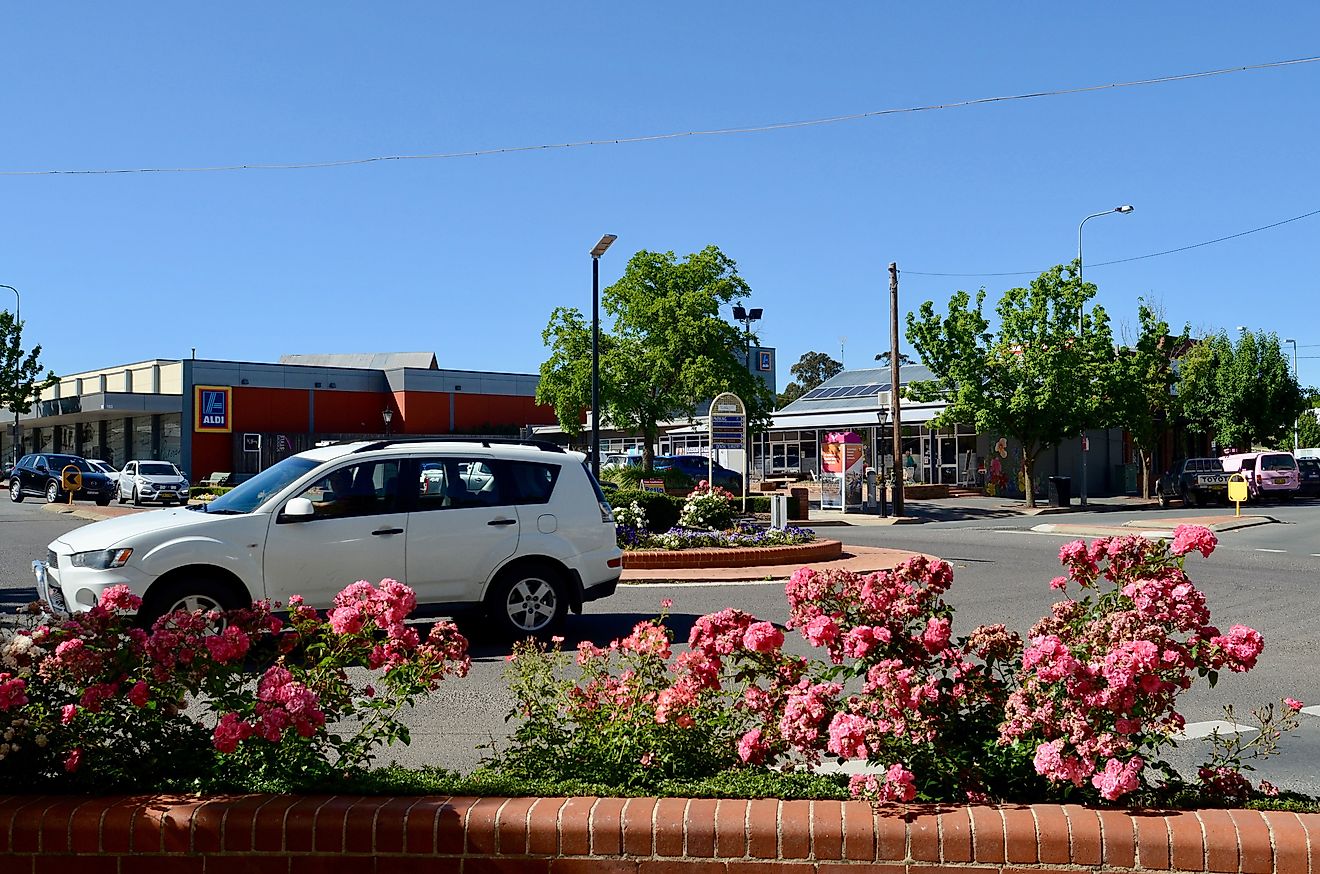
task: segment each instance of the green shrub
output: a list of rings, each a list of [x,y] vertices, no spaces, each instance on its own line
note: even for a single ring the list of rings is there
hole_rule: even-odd
[[[191,486],[189,489],[189,497],[194,498],[203,495],[210,495],[219,496],[231,491],[233,487],[217,486]]]
[[[617,483],[621,489],[639,489],[641,479],[660,479],[664,481],[666,490],[686,491],[690,489],[697,483],[693,478],[675,469],[644,472],[641,467],[608,468],[601,471],[601,478]]]
[[[636,489],[620,489],[607,496],[612,506],[626,506],[634,502],[641,506],[645,514],[649,530],[659,533],[666,532],[677,524],[684,501],[681,497],[654,492],[646,492]]]

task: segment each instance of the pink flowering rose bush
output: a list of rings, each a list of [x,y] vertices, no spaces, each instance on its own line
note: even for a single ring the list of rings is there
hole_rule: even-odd
[[[673,636],[664,616],[637,623],[630,634],[601,647],[584,641],[571,656],[561,648],[562,638],[553,638],[550,644],[530,640],[515,646],[505,675],[517,702],[510,717],[519,721],[507,748],[494,754],[490,763],[497,770],[531,778],[570,779],[628,787],[651,786],[664,779],[705,777],[736,765],[735,746],[753,722],[752,713],[740,707],[733,667],[755,662],[760,672],[781,670],[795,682],[805,663],[781,657],[783,631],[732,609],[698,619],[688,649],[674,657]]]
[[[1240,624],[1223,631],[1213,625],[1204,595],[1184,571],[1185,556],[1195,550],[1208,558],[1216,546],[1216,536],[1204,527],[1183,525],[1176,530],[1172,544],[1137,536],[1068,542],[1059,553],[1068,575],[1054,579],[1052,587],[1073,597],[1054,604],[1050,615],[1037,622],[1024,649],[1015,689],[1010,693],[999,742],[1030,754],[1035,771],[1053,784],[1078,796],[1118,801],[1145,787],[1166,788],[1178,783],[1178,776],[1157,758],[1184,724],[1176,699],[1202,677],[1213,685],[1222,671],[1245,672],[1254,667],[1265,645],[1259,633]],[[1208,794],[1222,794],[1217,786],[1228,780],[1221,768],[1240,774],[1240,762],[1220,763],[1201,773]]]
[[[63,619],[34,604],[25,624],[0,642],[0,735],[9,739],[0,750],[0,782],[20,784],[33,779],[59,779],[83,788],[240,787],[294,788],[368,767],[380,745],[409,740],[399,712],[448,676],[467,673],[466,642],[448,622],[435,625],[424,643],[403,620],[416,604],[412,591],[391,579],[376,586],[363,580],[338,594],[327,617],[292,598],[284,620],[265,602],[223,613],[179,612],[160,618],[149,631],[136,625],[132,614],[141,602],[123,587],[111,587],[94,609]]]

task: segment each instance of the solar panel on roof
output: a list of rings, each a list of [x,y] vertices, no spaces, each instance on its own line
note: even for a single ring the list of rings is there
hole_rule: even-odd
[[[822,389],[818,388],[809,391],[800,398],[803,400],[815,399],[821,397]]]

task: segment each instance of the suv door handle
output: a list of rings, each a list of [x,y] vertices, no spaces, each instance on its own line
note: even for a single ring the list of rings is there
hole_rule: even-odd
[[[496,519],[488,521],[488,526],[499,526],[512,525],[517,523],[517,519]]]
[[[400,534],[404,533],[404,529],[400,528],[383,528],[371,532],[372,536]]]

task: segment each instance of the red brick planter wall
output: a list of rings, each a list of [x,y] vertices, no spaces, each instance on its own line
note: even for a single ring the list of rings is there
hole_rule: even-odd
[[[1232,810],[1129,813],[1067,805],[873,808],[861,802],[685,799],[239,796],[204,800],[160,797],[103,798],[14,796],[0,799],[0,873],[9,874],[136,872],[246,872],[382,874],[397,872],[582,872],[692,872],[702,874],[875,871],[891,874],[1052,874],[1083,870],[1249,874],[1310,874],[1320,863],[1320,815]]]
[[[841,541],[819,540],[810,543],[784,546],[771,546],[752,548],[723,548],[672,550],[629,550],[623,552],[623,569],[701,568],[718,567],[749,567],[769,565],[797,564],[836,559],[842,555]]]

